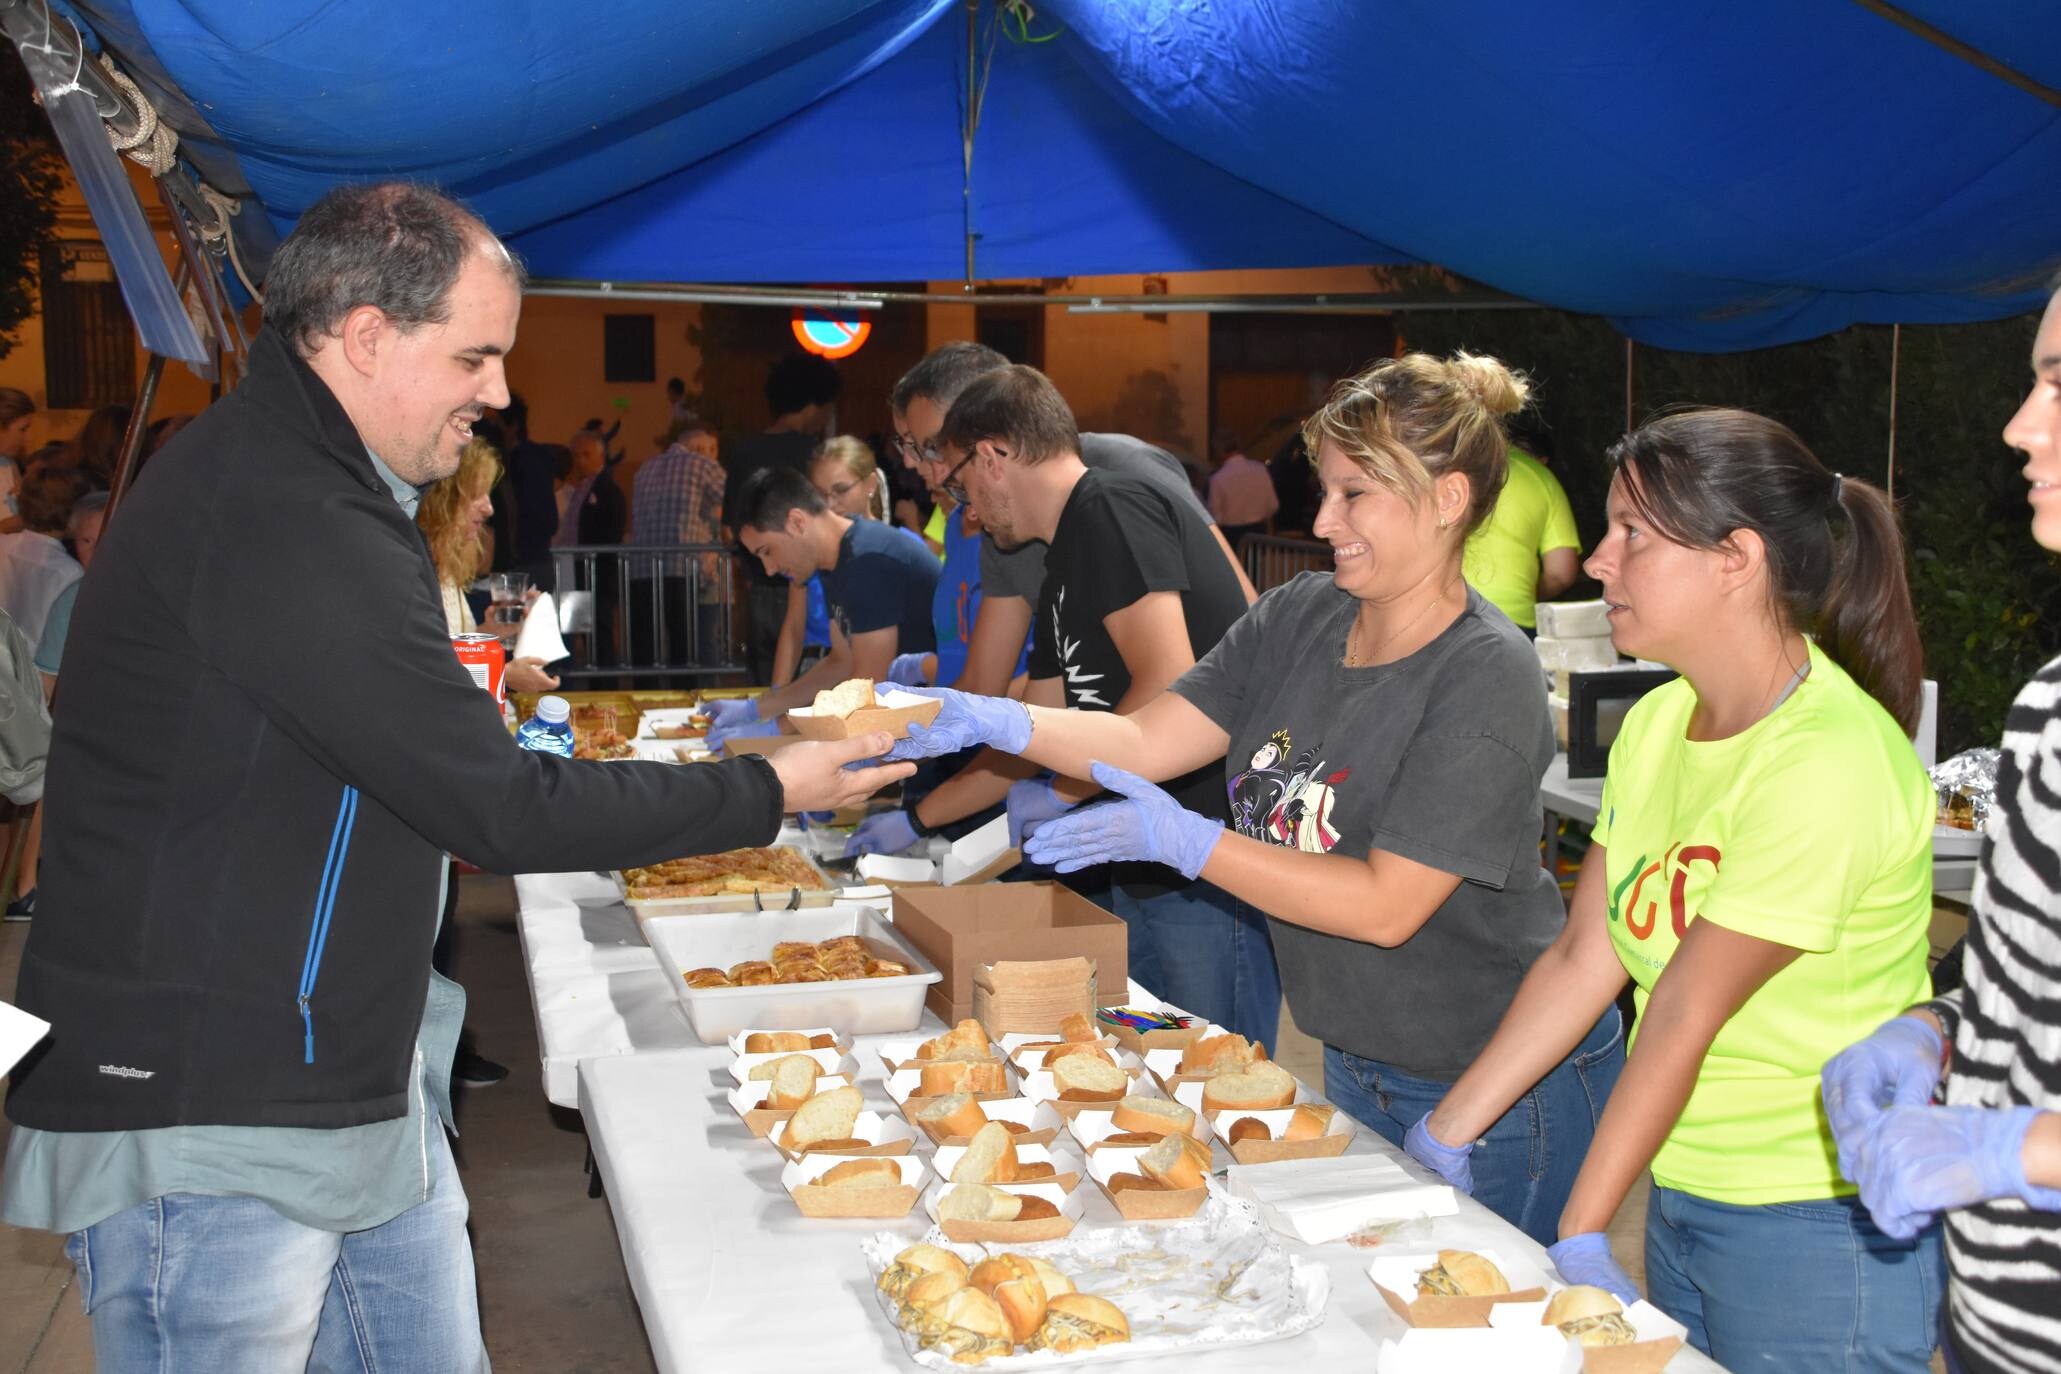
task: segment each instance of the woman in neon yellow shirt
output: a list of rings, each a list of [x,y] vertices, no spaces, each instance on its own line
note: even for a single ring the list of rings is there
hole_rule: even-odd
[[[1577,1039],[1631,978],[1639,1016],[1629,1059],[1562,1216],[1552,1256],[1564,1277],[1637,1296],[1602,1233],[1641,1171],[1654,1172],[1646,1239],[1647,1287],[1655,1303],[1688,1327],[1692,1343],[1732,1369],[1925,1371],[1936,1339],[1943,1270],[1936,1230],[1904,1243],[1882,1234],[1840,1174],[1816,1079],[1827,1057],[1926,994],[1933,792],[1907,737],[1918,711],[1920,658],[1893,507],[1875,487],[1828,473],[1786,427],[1743,411],[1678,413],[1644,427],[1615,446],[1608,533],[1586,566],[1602,585],[1618,650],[1667,663],[1682,676],[1639,701],[1613,747],[1595,837],[1563,934],[1533,967],[1491,1043],[1406,1143],[1413,1156],[1464,1186],[1470,1142]]]

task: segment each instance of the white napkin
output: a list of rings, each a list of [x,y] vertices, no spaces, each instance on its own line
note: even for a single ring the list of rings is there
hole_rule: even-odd
[[[4,1001],[0,1001],[0,1076],[5,1076],[50,1030],[49,1023],[19,1009]]]
[[[547,664],[571,656],[560,632],[554,599],[550,593],[541,593],[528,608],[520,625],[510,658],[537,658]]]
[[[1282,1161],[1256,1166],[1232,1166],[1225,1181],[1232,1192],[1255,1203],[1273,1228],[1312,1245],[1342,1238],[1374,1223],[1456,1214],[1458,1206],[1450,1185],[1419,1183],[1399,1165],[1379,1156],[1350,1156]]]

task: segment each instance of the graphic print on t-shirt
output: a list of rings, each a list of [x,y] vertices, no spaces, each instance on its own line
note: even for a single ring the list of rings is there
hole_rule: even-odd
[[[1689,908],[1701,906],[1702,895],[1717,875],[1723,854],[1716,845],[1685,843],[1672,843],[1656,861],[1642,853],[1631,862],[1608,895],[1607,916],[1613,931],[1620,927],[1629,939],[1614,939],[1622,958],[1636,960],[1651,970],[1662,970],[1696,914]],[[1661,921],[1663,887],[1668,919]],[[1707,873],[1695,866],[1708,865]]]
[[[1057,656],[1065,675],[1068,704],[1072,707],[1091,707],[1114,711],[1116,703],[1106,699],[1092,684],[1102,682],[1104,674],[1087,671],[1084,665],[1074,662],[1081,645],[1080,639],[1066,635],[1062,618],[1067,590],[1061,586],[1054,595],[1052,609],[1052,634]]]
[[[1232,778],[1228,787],[1232,825],[1242,835],[1309,853],[1330,853],[1341,837],[1331,818],[1337,789],[1350,776],[1351,768],[1326,772],[1321,743],[1291,756],[1293,741],[1287,730],[1275,730],[1252,756],[1249,767]]]

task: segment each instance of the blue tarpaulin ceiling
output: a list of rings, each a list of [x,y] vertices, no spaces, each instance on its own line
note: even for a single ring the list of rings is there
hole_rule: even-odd
[[[279,230],[337,181],[401,175],[437,180],[468,199],[548,277],[632,281],[855,283],[959,278],[971,233],[980,278],[1424,261],[1533,301],[1606,316],[1642,342],[1707,351],[1767,346],[1866,322],[1990,319],[2035,307],[2061,255],[2061,107],[1853,0],[1585,0],[1039,0],[1027,29],[992,24],[995,0],[984,0],[971,51],[963,0],[608,0],[602,4],[242,0],[72,0],[71,11],[168,107],[196,165],[219,184],[250,191]],[[2037,85],[2061,88],[2061,32],[2047,0],[1902,0],[1899,9]],[[986,93],[968,177],[960,133],[969,89],[984,71]]]

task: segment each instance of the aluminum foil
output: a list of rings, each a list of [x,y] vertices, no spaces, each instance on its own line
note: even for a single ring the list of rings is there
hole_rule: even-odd
[[[953,1251],[973,1265],[990,1255],[1011,1252],[1038,1256],[1065,1272],[1079,1290],[1111,1301],[1126,1313],[1132,1340],[1066,1355],[1053,1352],[1019,1353],[986,1361],[981,1369],[1001,1371],[1143,1358],[1179,1352],[1261,1343],[1294,1337],[1322,1323],[1331,1279],[1325,1266],[1287,1253],[1263,1224],[1252,1203],[1214,1191],[1197,1216],[1181,1223],[1078,1229],[1064,1240],[1019,1246],[954,1244],[935,1227],[923,1240]],[[890,1326],[894,1325],[893,1305],[877,1287],[878,1277],[911,1242],[905,1235],[878,1233],[862,1243],[876,1302]],[[941,1353],[919,1349],[912,1333],[899,1332],[906,1350],[915,1362],[937,1370],[964,1370]]]
[[[1994,803],[2001,752],[1995,748],[1974,748],[1952,756],[1929,770],[1938,798],[1937,823],[1971,831],[1983,831]]]

